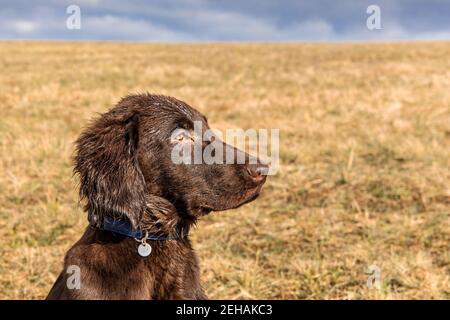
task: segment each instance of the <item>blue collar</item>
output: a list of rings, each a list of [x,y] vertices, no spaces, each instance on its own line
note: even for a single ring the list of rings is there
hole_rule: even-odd
[[[138,239],[142,239],[146,233],[139,229],[133,229],[131,225],[126,221],[122,220],[118,220],[108,216],[103,218],[103,224],[100,226],[100,230],[112,232],[128,237]],[[186,237],[189,232],[189,226],[182,227],[184,226],[178,224],[176,232],[176,236],[171,236],[148,233],[146,240],[155,241],[175,240]]]

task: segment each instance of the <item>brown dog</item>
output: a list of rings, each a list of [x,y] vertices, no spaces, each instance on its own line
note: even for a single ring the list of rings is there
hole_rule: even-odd
[[[121,100],[115,107],[91,124],[78,139],[75,161],[75,172],[80,176],[80,197],[85,200],[90,224],[81,238],[66,254],[64,268],[46,299],[206,299],[205,293],[200,285],[198,263],[188,238],[189,227],[200,217],[210,212],[231,209],[251,201],[257,197],[266,178],[267,166],[258,162],[250,164],[251,156],[244,154],[245,162],[229,164],[197,164],[175,163],[171,157],[174,146],[182,146],[192,150],[196,147],[203,151],[211,142],[194,136],[194,120],[201,124],[205,131],[209,127],[204,116],[183,102],[170,97],[151,95],[132,95]],[[78,285],[70,286],[71,268],[79,272]],[[235,157],[243,152],[219,141],[228,150],[232,150]]]

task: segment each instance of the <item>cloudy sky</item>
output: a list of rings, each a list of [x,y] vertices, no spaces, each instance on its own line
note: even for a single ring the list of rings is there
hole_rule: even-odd
[[[173,42],[212,41],[332,41],[377,40],[450,40],[450,0],[275,0],[131,0],[127,1],[113,0],[50,0],[44,1],[0,0],[0,39],[52,39],[75,40],[116,40]],[[379,6],[381,13],[381,29],[368,30],[366,22],[369,15],[366,11],[371,3]],[[80,29],[67,29],[68,10],[69,5],[77,5],[80,9]]]

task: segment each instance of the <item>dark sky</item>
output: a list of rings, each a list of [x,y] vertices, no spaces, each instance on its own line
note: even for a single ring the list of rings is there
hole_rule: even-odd
[[[450,40],[450,0],[288,0],[284,1],[266,0],[158,0],[150,1],[134,0],[128,1],[78,0],[62,1],[52,0],[44,1],[0,0],[0,39],[46,39],[158,41],[170,42],[179,41],[338,41],[361,40]],[[365,12],[370,4],[378,5],[381,11],[381,30],[369,30],[365,24],[369,15]],[[81,29],[70,30],[66,26],[66,21],[69,16],[66,12],[68,5],[77,5],[81,11]]]

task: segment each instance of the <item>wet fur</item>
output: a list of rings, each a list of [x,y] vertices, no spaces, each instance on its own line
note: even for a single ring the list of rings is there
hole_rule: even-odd
[[[201,165],[197,167],[173,164],[170,160],[170,143],[166,142],[174,127],[190,128],[192,121],[202,121],[207,129],[207,122],[205,117],[182,101],[169,97],[144,94],[129,96],[121,100],[116,106],[89,125],[77,141],[74,172],[80,177],[80,198],[84,201],[90,224],[81,238],[67,253],[64,260],[64,267],[49,294],[47,299],[207,299],[200,284],[198,263],[188,237],[167,241],[151,241],[152,254],[145,259],[137,254],[137,242],[133,239],[99,229],[105,216],[126,220],[134,227],[154,233],[177,236],[177,225],[188,226],[194,224],[201,216],[210,212],[234,208],[252,200],[257,196],[265,179],[256,180],[248,175],[249,164],[233,165]],[[66,271],[72,264],[80,267],[81,289],[69,289],[66,284],[71,274]]]

